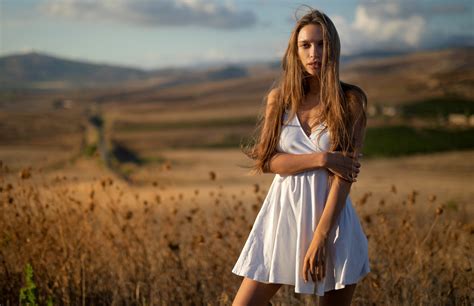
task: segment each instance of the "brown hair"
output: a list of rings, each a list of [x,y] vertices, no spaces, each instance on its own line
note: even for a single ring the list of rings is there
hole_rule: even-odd
[[[310,8],[310,12],[301,17],[297,22],[291,34],[286,51],[282,60],[282,70],[279,80],[273,85],[273,89],[264,97],[264,104],[272,103],[266,107],[267,111],[260,114],[257,129],[257,137],[254,137],[251,143],[242,147],[244,153],[255,161],[252,169],[254,173],[269,172],[269,162],[275,153],[281,129],[283,112],[289,108],[289,121],[295,115],[305,95],[309,89],[308,77],[312,77],[305,70],[298,56],[297,38],[300,31],[304,26],[311,24],[321,25],[324,45],[322,60],[320,82],[320,94],[321,112],[319,117],[311,120],[310,125],[314,125],[318,122],[326,122],[324,130],[329,129],[331,141],[331,151],[354,152],[357,140],[354,131],[354,124],[357,120],[361,120],[365,127],[367,98],[364,92],[359,87],[339,81],[339,70],[340,42],[338,33],[333,23],[328,16],[317,10]]]

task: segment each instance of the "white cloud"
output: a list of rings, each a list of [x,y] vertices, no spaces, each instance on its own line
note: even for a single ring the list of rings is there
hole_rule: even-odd
[[[424,41],[424,37],[427,31],[427,24],[426,19],[422,14],[414,13],[421,10],[412,10],[414,5],[404,0],[393,0],[389,2],[383,1],[365,1],[356,6],[353,22],[348,22],[343,16],[336,15],[331,18],[335,24],[341,39],[341,50],[343,54],[349,54],[376,49],[387,49],[398,50],[406,48],[419,48]]]
[[[343,16],[336,16],[332,17],[340,35],[343,55],[371,50],[386,50],[419,49],[451,45],[472,45],[474,40],[473,35],[465,31],[454,33],[444,29],[435,29],[432,21],[433,17],[442,18],[448,18],[452,24],[458,22],[455,18],[464,18],[472,16],[472,3],[457,3],[437,4],[408,0],[361,0],[355,10],[353,22],[348,22]]]
[[[256,25],[256,15],[251,11],[246,10],[240,11],[229,1],[224,4],[219,4],[212,0],[96,0],[50,0],[40,7],[42,10],[51,15],[60,16],[67,18],[101,20],[110,20],[118,22],[127,22],[133,24],[149,26],[197,26],[221,29],[233,29],[250,27]]]
[[[395,2],[381,4],[377,6],[365,6],[361,5],[357,7],[354,22],[351,26],[362,33],[368,38],[376,39],[380,42],[386,42],[403,43],[409,46],[417,46],[425,29],[426,22],[423,17],[416,15],[402,16],[400,4]]]

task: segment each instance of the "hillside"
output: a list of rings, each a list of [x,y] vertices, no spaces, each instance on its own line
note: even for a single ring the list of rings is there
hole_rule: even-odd
[[[112,86],[131,86],[135,83],[151,82],[156,86],[159,82],[160,88],[184,84],[220,80],[243,77],[248,75],[246,67],[239,65],[228,65],[206,69],[194,69],[190,71],[186,69],[176,69],[172,68],[149,70],[101,64],[65,59],[58,57],[35,52],[24,54],[17,54],[0,57],[0,89],[22,88],[55,90],[81,88],[106,88]]]
[[[218,66],[211,68],[190,69],[176,68],[146,70],[68,60],[37,53],[0,57],[0,90],[11,90],[16,87],[16,92],[33,91],[54,92],[60,95],[62,90],[67,95],[80,93],[74,89],[88,88],[86,99],[102,103],[114,102],[127,103],[167,101],[193,101],[204,98],[203,92],[216,87],[230,95],[261,96],[278,76],[280,68],[278,63],[260,63]],[[373,104],[397,104],[442,95],[455,94],[473,98],[474,72],[474,59],[472,46],[433,51],[399,54],[363,54],[341,58],[341,80],[356,84],[365,90]]]
[[[395,56],[381,59],[363,60],[354,61],[343,68],[341,72],[343,78],[360,86],[365,90],[372,101],[376,103],[396,104],[407,103],[423,98],[447,95],[459,95],[470,98],[474,98],[474,48],[465,47],[441,50],[437,51],[427,51]]]
[[[358,59],[341,66],[341,80],[358,85],[366,91],[371,104],[385,104],[394,105],[408,103],[421,99],[449,95],[458,95],[470,98],[474,98],[474,56],[471,48],[460,48],[435,51],[427,51],[374,59]],[[150,103],[155,106],[159,103],[177,102],[181,105],[191,102],[196,105],[216,103],[220,106],[232,104],[234,100],[239,100],[240,105],[249,103],[256,105],[278,77],[278,69],[266,69],[261,67],[257,69],[249,69],[249,76],[228,80],[198,81],[193,83],[185,82],[164,86],[160,83],[144,83],[128,88],[122,88],[101,93],[95,100],[102,103],[118,103],[125,107],[130,103],[136,105]],[[216,99],[220,94],[222,99]],[[250,101],[245,97],[252,97]]]
[[[5,56],[0,58],[0,88],[9,87],[28,87],[34,85],[34,83],[42,82],[44,86],[55,87],[65,87],[74,86],[78,87],[86,85],[92,86],[96,82],[110,83],[143,79],[149,77],[148,73],[138,69],[129,68],[100,64],[95,64],[84,62],[63,59],[53,56],[33,52],[25,54]]]

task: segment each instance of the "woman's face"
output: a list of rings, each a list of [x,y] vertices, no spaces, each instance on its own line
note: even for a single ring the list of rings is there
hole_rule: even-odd
[[[319,74],[321,67],[322,58],[323,52],[323,35],[321,26],[318,24],[309,24],[300,29],[297,40],[298,56],[301,62],[305,69],[309,74],[314,75]]]

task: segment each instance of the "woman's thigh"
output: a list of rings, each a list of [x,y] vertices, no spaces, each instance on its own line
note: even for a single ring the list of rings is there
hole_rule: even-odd
[[[320,297],[319,296],[320,306],[330,306],[334,305],[349,306],[351,303],[352,298],[357,284],[350,284],[341,289],[332,290],[325,292],[324,296]]]
[[[240,287],[235,297],[232,306],[248,305],[263,306],[267,306],[269,301],[278,290],[282,284],[278,284],[274,283],[268,284],[260,282],[244,277]]]

